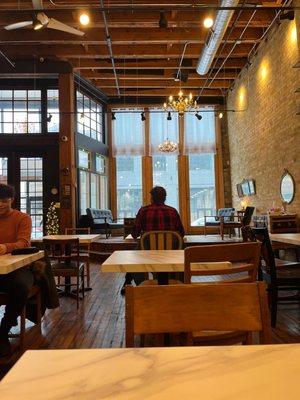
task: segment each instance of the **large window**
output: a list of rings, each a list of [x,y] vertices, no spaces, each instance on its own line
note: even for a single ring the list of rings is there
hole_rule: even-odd
[[[7,158],[5,157],[0,157],[0,184],[7,184],[7,174],[8,170],[7,165]]]
[[[133,167],[133,170],[125,170],[119,169],[120,165],[123,167],[126,163],[124,159],[128,161],[129,157],[118,156],[116,160],[117,174],[117,202],[118,218],[130,217],[134,217],[142,204],[142,174],[141,157],[137,156],[130,156]]]
[[[59,91],[56,89],[48,89],[47,92],[47,131],[50,132],[59,132]]]
[[[166,113],[156,109],[150,109],[150,153],[152,154],[153,176],[153,185],[163,186],[167,192],[166,204],[175,207],[178,211],[179,207],[178,173],[178,152],[166,155],[159,151],[158,145],[167,139],[171,140],[177,144],[179,140],[179,131],[178,118],[176,114],[173,113],[171,121],[166,118]]]
[[[78,158],[77,165],[79,169],[79,205],[80,215],[86,215],[86,207],[105,209],[108,207],[108,191],[106,171],[106,157],[96,153],[94,160],[91,152],[84,149],[78,149]],[[95,168],[92,166],[95,165]]]
[[[215,179],[214,158],[214,154],[194,154],[189,156],[189,171],[190,193],[190,201],[191,223],[192,226],[200,226],[204,224],[204,215],[215,215],[216,202],[215,197]]]
[[[41,90],[0,90],[0,134],[24,134],[41,133]]]
[[[77,132],[84,135],[103,143],[103,106],[84,94],[79,91],[76,92],[77,110]]]
[[[185,113],[181,120],[176,113],[166,113],[161,110],[152,108],[145,112],[146,118],[149,118],[149,124],[142,122],[141,115],[142,109],[124,110],[126,109],[114,110],[116,119],[112,122],[112,154],[116,161],[117,193],[116,204],[119,218],[135,216],[142,202],[142,189],[151,185],[159,185],[165,187],[167,192],[166,203],[174,207],[179,211],[186,207],[190,210],[190,215],[186,217],[191,226],[202,226],[204,222],[204,215],[214,215],[216,206],[215,171],[216,151],[215,112],[214,107],[206,107],[198,111],[202,117],[201,121],[195,117],[195,113]],[[172,153],[162,153],[159,149],[159,144],[167,139],[179,144],[178,149]],[[142,177],[141,164],[145,155],[145,165],[150,165],[148,157],[151,156],[152,166],[152,183],[149,178],[150,174],[146,170]],[[183,185],[179,188],[179,173]],[[181,135],[178,133],[181,125]],[[146,137],[149,142],[144,143]],[[180,172],[178,165],[182,165]],[[189,204],[184,203],[186,198]],[[180,198],[183,203],[178,203]]]

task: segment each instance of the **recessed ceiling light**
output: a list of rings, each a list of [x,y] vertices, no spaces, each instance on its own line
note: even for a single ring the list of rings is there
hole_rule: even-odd
[[[82,26],[83,25],[85,26],[89,24],[90,20],[90,18],[88,14],[86,13],[81,13],[79,17],[79,20]]]
[[[214,23],[214,20],[210,17],[206,17],[203,22],[204,27],[208,29],[212,27]]]

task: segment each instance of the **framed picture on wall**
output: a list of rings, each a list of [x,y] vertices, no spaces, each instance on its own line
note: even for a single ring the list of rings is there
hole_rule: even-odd
[[[243,195],[245,196],[249,196],[250,195],[250,191],[249,182],[248,180],[245,180],[241,183]]]
[[[252,179],[251,179],[247,182],[249,182],[249,185],[250,195],[255,195],[256,193],[256,188],[255,181]]]
[[[236,186],[238,195],[240,198],[243,197],[243,192],[241,184],[237,184]]]

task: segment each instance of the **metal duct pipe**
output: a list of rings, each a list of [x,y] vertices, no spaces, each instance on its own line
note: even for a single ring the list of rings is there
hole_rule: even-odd
[[[219,47],[226,31],[233,14],[234,10],[227,9],[223,10],[222,9],[217,12],[216,18],[214,24],[212,28],[212,32],[207,44],[206,43],[204,47],[197,64],[196,70],[199,75],[206,75],[208,72],[212,62]],[[222,0],[220,7],[236,7],[240,1],[237,0]]]

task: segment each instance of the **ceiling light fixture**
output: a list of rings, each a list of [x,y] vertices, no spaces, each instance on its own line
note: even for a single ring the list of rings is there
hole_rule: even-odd
[[[195,115],[196,117],[199,121],[203,118],[202,117],[197,111]]]
[[[282,20],[294,20],[295,16],[295,14],[293,10],[289,10],[291,11],[282,12],[279,17],[280,22]]]
[[[178,94],[178,99],[174,99],[172,95],[169,96],[168,101],[163,104],[163,107],[166,112],[170,107],[172,111],[178,112],[179,116],[183,116],[184,113],[194,108],[195,110],[197,107],[197,102],[193,100],[193,96],[191,92],[188,97],[184,97],[184,96],[182,91],[180,90]]]
[[[111,112],[111,120],[116,120],[115,112]]]
[[[160,12],[159,27],[160,28],[168,28],[168,22],[166,16],[164,12]]]
[[[146,121],[146,117],[144,112],[142,112],[141,115],[141,121]]]
[[[85,12],[84,12],[80,14],[79,19],[80,24],[84,26],[88,25],[90,21],[90,19],[89,15]]]
[[[178,150],[178,143],[173,142],[171,141],[167,138],[161,145],[160,143],[158,147],[161,152],[168,153],[174,152]]]
[[[214,23],[214,20],[210,17],[206,17],[203,22],[204,27],[207,29],[213,28],[212,27]]]
[[[168,113],[167,120],[170,121],[172,120],[171,112],[169,111]]]
[[[49,114],[47,117],[47,122],[51,122],[52,116],[52,114]]]

